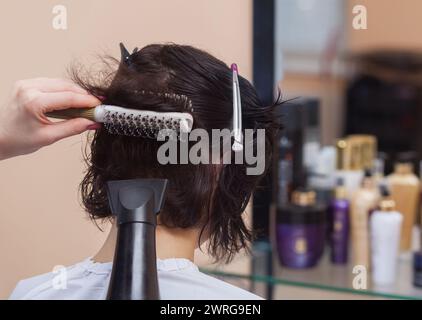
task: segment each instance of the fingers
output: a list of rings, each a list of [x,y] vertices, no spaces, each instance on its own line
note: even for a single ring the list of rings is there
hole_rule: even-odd
[[[51,92],[49,93],[44,93],[40,94],[34,102],[34,105],[38,108],[40,108],[43,113],[56,110],[60,110],[70,108],[85,108],[99,106],[102,102],[95,97],[91,95],[77,93],[71,92]]]
[[[41,92],[55,92],[68,91],[81,94],[88,94],[88,92],[71,81],[67,79],[53,78],[36,78],[34,79],[22,80],[17,83],[17,87],[23,87],[26,89],[34,89]]]
[[[83,133],[84,131],[96,129],[100,127],[100,124],[83,118],[78,118],[59,122],[45,126],[40,134],[41,138],[41,145],[48,145],[65,138]]]

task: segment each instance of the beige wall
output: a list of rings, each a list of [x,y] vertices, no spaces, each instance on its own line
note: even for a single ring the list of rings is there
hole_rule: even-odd
[[[422,21],[421,17],[422,9],[422,1],[418,0],[347,0],[348,6],[348,24],[347,29],[349,32],[348,43],[349,47],[352,51],[356,51],[379,48],[411,49],[422,50],[422,38],[420,35],[422,28]],[[367,13],[368,17],[367,22],[367,30],[353,30],[351,22],[352,17],[351,13],[354,5],[364,5],[367,9]]]
[[[207,50],[228,63],[236,61],[242,74],[250,79],[252,70],[252,0],[149,0],[139,1],[131,0],[49,1],[5,0],[0,2],[0,38],[2,42],[2,51],[0,79],[0,101],[4,101],[9,88],[15,80],[40,76],[53,77],[65,76],[67,66],[75,59],[90,62],[95,54],[106,52],[118,56],[118,43],[123,40],[128,48],[140,47],[153,42],[173,42],[193,45]],[[86,218],[78,202],[77,188],[82,176],[83,166],[81,151],[85,136],[68,139],[34,154],[0,162],[0,298],[5,298],[18,280],[39,273],[51,271],[54,265],[68,265],[96,252],[104,237]],[[51,27],[52,7],[57,4],[66,5],[68,13],[68,31],[56,31]]]

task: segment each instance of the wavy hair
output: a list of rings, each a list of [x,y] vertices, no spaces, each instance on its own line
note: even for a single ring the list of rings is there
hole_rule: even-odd
[[[216,260],[229,262],[235,253],[248,246],[253,237],[243,220],[242,215],[259,180],[265,173],[259,176],[246,174],[247,164],[200,164],[160,165],[157,160],[157,151],[162,143],[151,139],[112,135],[102,128],[94,133],[86,159],[88,168],[80,186],[83,205],[93,220],[110,218],[111,214],[107,199],[106,182],[110,180],[142,178],[165,178],[169,180],[167,196],[163,209],[159,215],[159,222],[168,227],[188,228],[195,227],[205,230],[208,238],[208,251]],[[130,55],[130,65],[119,63],[114,59],[105,59],[107,66],[101,73],[83,73],[77,68],[72,68],[72,79],[106,104],[122,106],[128,108],[158,111],[185,111],[179,106],[157,98],[136,95],[139,90],[173,93],[187,96],[193,102],[194,110],[190,111],[194,119],[194,128],[202,128],[206,130],[231,128],[232,110],[232,74],[230,68],[224,63],[206,52],[190,46],[171,44],[151,44]],[[265,129],[265,159],[266,169],[270,165],[274,139],[281,125],[274,111],[279,101],[270,106],[263,106],[253,86],[244,77],[239,77],[242,106],[242,120],[244,129]]]

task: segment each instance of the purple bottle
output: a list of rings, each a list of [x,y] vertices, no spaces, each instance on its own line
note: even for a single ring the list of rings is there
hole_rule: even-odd
[[[347,198],[347,192],[344,187],[344,183],[342,178],[337,179],[337,185],[335,191],[335,197],[331,205],[332,220],[331,233],[331,261],[335,264],[346,264],[348,260],[349,243],[350,223],[349,216],[350,204]]]
[[[287,267],[294,268],[309,268],[315,266],[318,262],[324,250],[325,238],[325,217],[326,211],[324,206],[320,205],[316,205],[316,195],[314,191],[298,190],[292,193],[292,204],[280,207],[277,211],[277,225],[276,229],[277,241],[277,248],[281,264]]]

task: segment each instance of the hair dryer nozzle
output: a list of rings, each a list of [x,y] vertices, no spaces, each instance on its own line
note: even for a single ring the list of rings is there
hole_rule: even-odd
[[[122,180],[110,181],[107,183],[109,204],[113,215],[117,216],[117,223],[119,224],[127,222],[146,222],[155,224],[155,218],[153,222],[147,217],[139,213],[147,211],[145,210],[139,210],[146,206],[152,206],[152,210],[148,210],[150,213],[157,214],[161,209],[164,202],[166,188],[168,180],[164,179],[136,179],[132,180]]]

